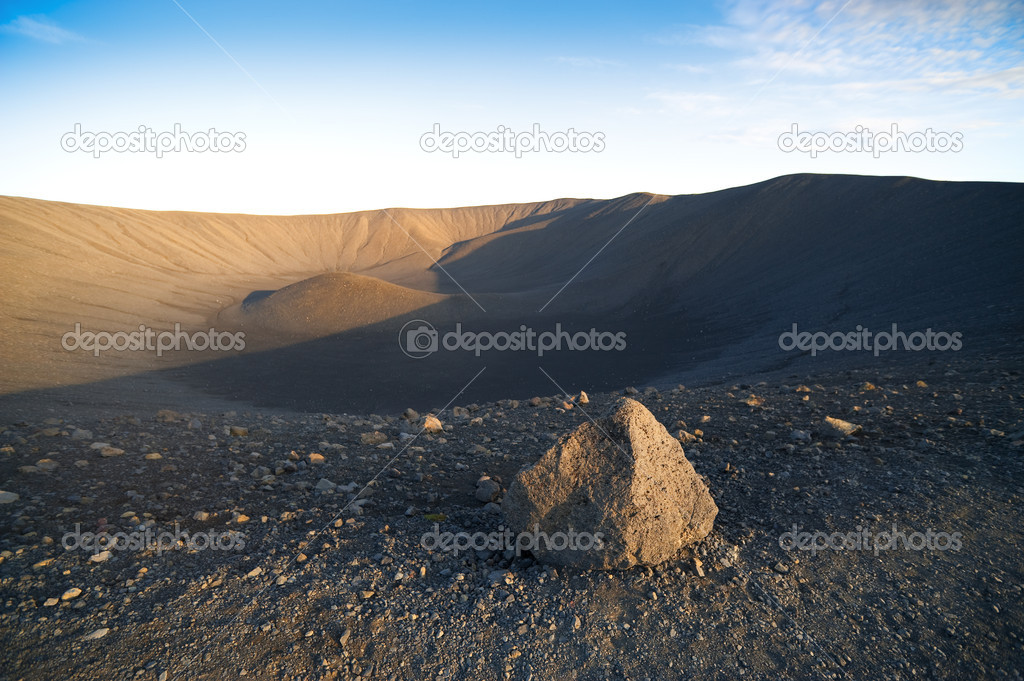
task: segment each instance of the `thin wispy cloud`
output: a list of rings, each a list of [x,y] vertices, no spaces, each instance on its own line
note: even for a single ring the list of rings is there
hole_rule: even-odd
[[[644,100],[657,106],[648,113],[685,118],[689,129],[703,126],[705,138],[747,145],[762,144],[771,135],[757,127],[767,122],[776,128],[800,119],[805,125],[836,129],[852,110],[859,122],[875,119],[906,122],[926,111],[929,119],[921,125],[963,125],[971,121],[1009,115],[1024,95],[1024,0],[908,0],[894,4],[886,0],[793,0],[789,2],[758,0],[734,0],[723,6],[722,19],[711,25],[680,25],[654,37],[654,42],[686,51],[685,68],[674,69],[680,76],[698,73],[697,68],[713,66],[718,79],[685,82],[675,78],[649,90]]]
[[[717,47],[733,53],[733,64],[752,73],[771,75],[781,68],[780,83],[808,78],[835,82],[850,79],[869,82],[871,74],[883,74],[886,80],[897,78],[936,85],[945,81],[960,88],[972,81],[990,90],[989,80],[1018,65],[1024,46],[1024,3],[1012,0],[946,0],[913,0],[897,3],[875,0],[770,3],[759,0],[739,0],[727,8],[724,26],[688,27],[676,35],[676,39]],[[1005,93],[1017,88],[1015,79],[1002,77]],[[826,31],[820,28],[831,20]]]
[[[960,74],[945,74],[930,78],[929,82],[938,87],[951,91],[965,94],[982,90],[990,90],[1011,97],[1019,98],[1024,96],[1024,65],[999,71],[972,75]]]
[[[0,29],[3,33],[19,35],[32,39],[52,44],[60,44],[85,40],[78,34],[60,27],[55,23],[43,16],[36,15],[34,16],[20,16],[4,25],[0,25]]]

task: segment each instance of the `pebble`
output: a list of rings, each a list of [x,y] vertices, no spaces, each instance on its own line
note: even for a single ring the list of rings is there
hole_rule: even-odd
[[[65,591],[60,597],[62,601],[66,601],[71,600],[81,595],[82,591],[79,587],[72,587]]]
[[[381,444],[387,441],[388,437],[385,433],[378,431],[372,431],[361,434],[360,439],[361,443],[365,445],[374,445]]]
[[[862,432],[862,427],[847,421],[827,416],[825,419],[825,430],[836,436],[848,436],[858,434]]]
[[[501,491],[501,485],[486,475],[479,478],[476,484],[475,498],[479,501],[485,503],[492,502],[497,498]]]
[[[509,575],[509,571],[504,569],[500,570],[495,570],[490,572],[487,578],[489,583],[492,587],[511,583],[511,579]]]

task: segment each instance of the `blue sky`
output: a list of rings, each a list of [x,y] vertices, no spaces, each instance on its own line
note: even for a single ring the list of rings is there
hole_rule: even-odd
[[[608,198],[639,190],[669,194],[705,192],[797,172],[911,175],[933,179],[1024,181],[1024,1],[940,2],[882,0],[688,3],[489,3],[207,2],[160,0],[141,2],[6,2],[0,10],[0,146],[0,194],[141,208],[263,213],[326,213],[396,206],[433,207],[542,200],[567,196]],[[853,132],[858,125],[877,131],[960,133],[964,148],[956,151],[784,153],[777,139],[794,124],[806,132]],[[106,152],[99,156],[62,150],[60,139],[77,125],[90,132],[172,131],[244,133],[244,150],[229,152]],[[499,129],[601,133],[602,151],[468,152],[459,156],[422,150],[419,139],[437,123],[444,132],[488,133]]]

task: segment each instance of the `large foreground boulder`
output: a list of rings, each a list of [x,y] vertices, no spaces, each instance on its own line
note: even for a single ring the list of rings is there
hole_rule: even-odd
[[[642,404],[624,397],[610,416],[580,425],[576,430],[562,437],[537,463],[518,472],[502,504],[507,528],[518,534],[517,548],[529,550],[539,561],[587,569],[621,569],[639,565],[655,565],[678,556],[682,549],[705,538],[711,531],[718,509],[706,486],[686,458],[682,447]]]

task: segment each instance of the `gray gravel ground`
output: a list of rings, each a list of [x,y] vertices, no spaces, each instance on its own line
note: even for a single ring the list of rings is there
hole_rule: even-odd
[[[712,533],[692,554],[655,568],[613,573],[548,568],[512,551],[430,551],[422,545],[425,532],[500,532],[501,515],[475,498],[476,480],[486,474],[507,486],[515,472],[541,455],[557,436],[604,412],[619,394],[590,395],[590,404],[563,411],[563,396],[441,410],[442,433],[419,432],[422,418],[382,415],[153,412],[0,424],[0,489],[14,494],[0,497],[0,679],[667,679],[804,678],[941,679],[1020,678],[1024,662],[1021,541],[1024,492],[1024,394],[1018,361],[997,357],[915,368],[790,377],[786,382],[638,391],[636,396],[682,441],[687,456],[707,482],[721,510]],[[192,535],[193,549],[65,550],[69,532],[174,532],[175,524]],[[822,550],[785,550],[779,540],[795,526],[798,532],[848,533],[897,531],[928,546]],[[846,438],[829,433],[826,416],[857,424],[862,431]],[[211,537],[219,549],[201,549]]]

